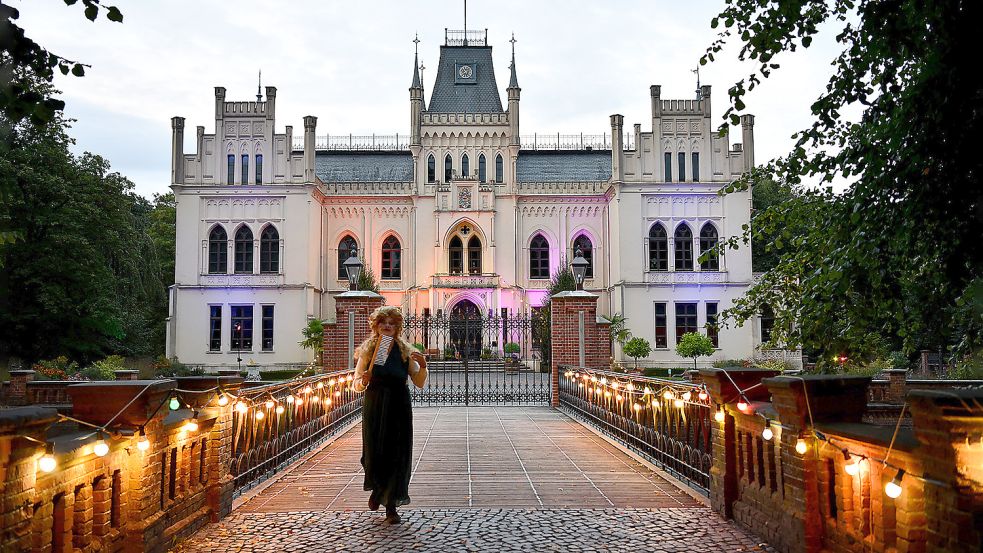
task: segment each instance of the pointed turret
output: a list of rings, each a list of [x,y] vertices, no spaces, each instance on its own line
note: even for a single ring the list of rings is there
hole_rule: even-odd
[[[418,56],[415,52],[414,60],[414,64],[413,77],[412,81],[411,88],[418,88],[422,89],[422,83],[419,71],[419,65]]]
[[[510,66],[511,72],[510,81],[507,89],[519,89],[519,86],[517,82],[516,66],[514,49],[513,48],[511,64]]]
[[[510,41],[512,45],[512,58],[510,68],[511,75],[509,85],[507,89],[508,101],[508,117],[510,125],[510,145],[519,145],[519,108],[520,94],[521,90],[518,85],[517,78],[515,55],[515,41],[514,32]]]
[[[413,41],[415,45],[413,77],[411,86],[409,90],[411,103],[411,145],[420,145],[421,141],[421,130],[424,92],[420,75],[420,66],[418,58],[418,48],[419,40],[416,36]]]

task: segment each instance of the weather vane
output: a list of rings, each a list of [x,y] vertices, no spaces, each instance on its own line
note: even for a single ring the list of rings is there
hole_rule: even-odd
[[[417,33],[415,33],[415,37],[413,41],[415,45],[415,54],[418,54],[418,45],[420,42],[419,38]]]
[[[515,49],[515,44],[517,41],[514,36],[514,32],[513,32],[510,40],[509,41],[511,44],[513,57],[514,57]]]
[[[696,93],[696,99],[700,100],[702,96],[700,80],[700,69],[698,65],[695,70],[691,70],[691,72],[695,73],[697,78]]]
[[[257,102],[261,102],[261,98],[262,96],[261,92],[262,88],[261,81],[261,70],[260,68],[259,73],[257,91]]]

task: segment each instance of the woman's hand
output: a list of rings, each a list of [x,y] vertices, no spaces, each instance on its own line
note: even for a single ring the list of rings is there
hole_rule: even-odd
[[[415,351],[410,353],[411,360],[416,362],[420,366],[426,366],[426,359],[424,355],[417,351]]]

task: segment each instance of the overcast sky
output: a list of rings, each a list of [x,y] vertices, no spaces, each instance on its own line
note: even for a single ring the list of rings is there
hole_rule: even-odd
[[[412,75],[414,33],[419,33],[426,92],[429,99],[445,28],[463,28],[463,0],[289,1],[103,0],[122,9],[124,23],[85,20],[81,5],[67,7],[62,0],[13,0],[28,36],[57,54],[92,65],[83,78],[57,76],[55,85],[62,90],[68,116],[77,120],[70,132],[77,142],[75,150],[100,154],[135,183],[137,192],[146,196],[169,191],[170,117],[186,117],[186,153],[194,149],[194,126],[204,125],[208,133],[214,132],[214,86],[226,86],[228,100],[255,100],[258,70],[262,69],[264,84],[278,87],[277,133],[287,124],[302,130],[303,115],[318,116],[318,134],[401,134],[409,132],[409,87]],[[468,28],[487,28],[503,102],[508,78],[511,33],[515,32],[518,79],[522,90],[521,133],[609,133],[609,114],[623,113],[627,130],[637,122],[650,131],[649,85],[662,84],[662,98],[693,98],[697,80],[691,71],[715,35],[708,22],[723,6],[723,0],[542,0],[471,0],[468,4]],[[792,133],[809,125],[808,107],[825,86],[836,47],[827,36],[807,50],[779,58],[784,67],[748,98],[748,112],[756,114],[756,159],[761,162],[788,151]],[[718,123],[727,106],[726,89],[752,68],[738,63],[734,47],[701,70],[701,83],[712,85],[714,121]]]

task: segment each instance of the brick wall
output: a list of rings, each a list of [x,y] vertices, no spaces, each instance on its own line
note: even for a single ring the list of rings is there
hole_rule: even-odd
[[[611,346],[609,325],[597,321],[597,296],[586,292],[563,292],[551,298],[551,357],[552,406],[559,406],[559,366],[580,366],[580,313],[583,313],[584,327],[584,367],[595,369],[609,369],[611,361]]]
[[[322,358],[322,368],[326,371],[340,370],[348,368],[349,343],[348,312],[354,312],[354,347],[358,347],[369,335],[368,316],[376,309],[384,304],[384,297],[370,292],[349,292],[335,296],[336,308],[336,322],[324,324],[324,336]]]

